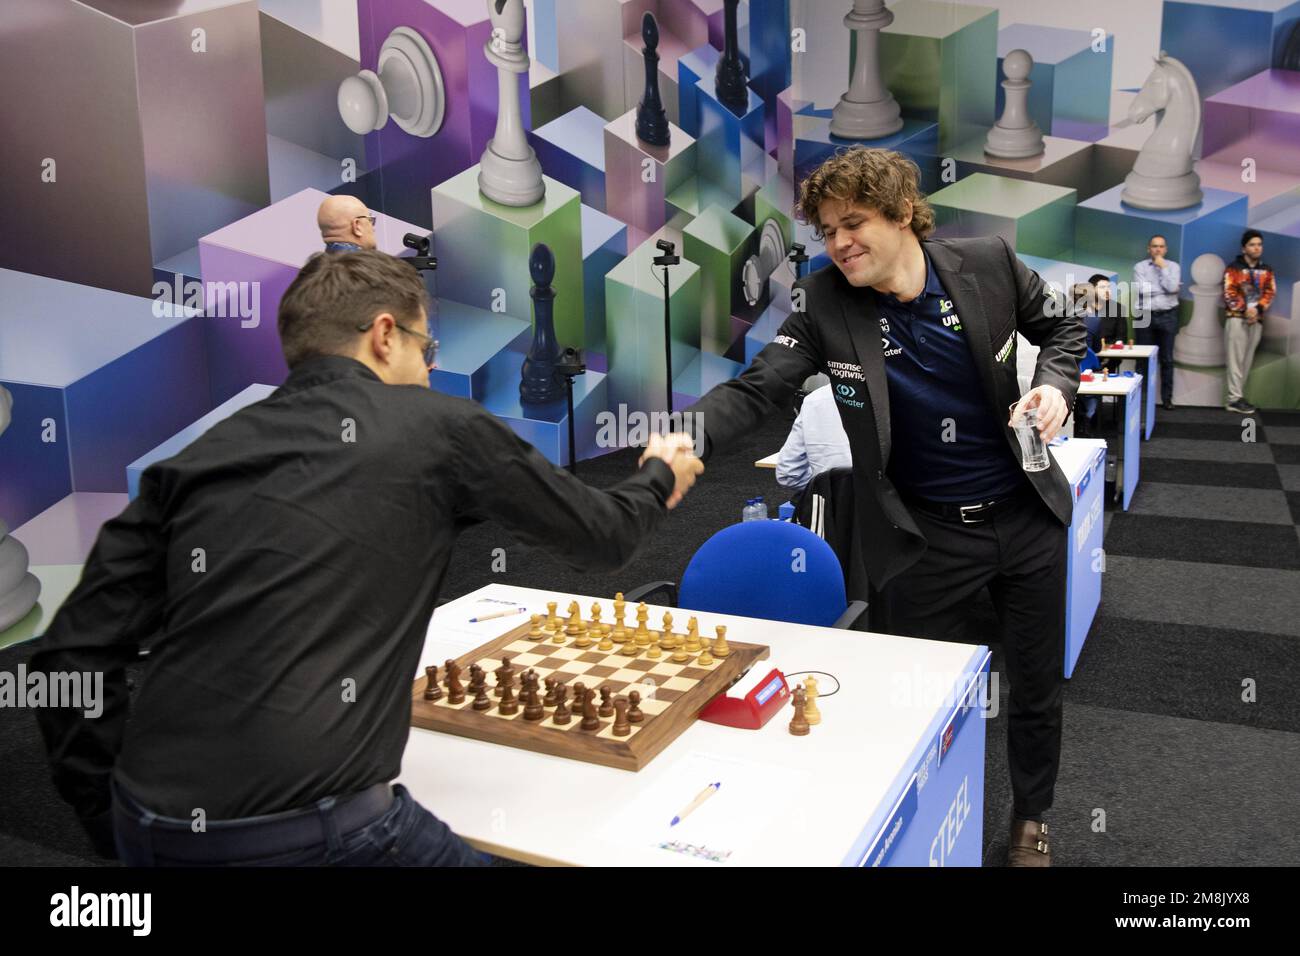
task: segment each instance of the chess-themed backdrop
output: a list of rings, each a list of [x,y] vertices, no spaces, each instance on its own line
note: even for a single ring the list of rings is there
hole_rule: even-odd
[[[822,248],[792,213],[798,180],[834,149],[855,141],[902,150],[918,163],[945,236],[1001,234],[1043,274],[1083,281],[1098,271],[1127,282],[1150,234],[1161,232],[1184,272],[1176,402],[1217,406],[1223,398],[1222,300],[1215,287],[1246,226],[1259,228],[1279,285],[1245,394],[1261,407],[1300,407],[1300,163],[1300,0],[1067,3],[803,0],[9,0],[0,28],[0,81],[24,94],[1,102],[0,200],[8,213],[0,269],[0,631],[31,608],[30,562],[52,580],[106,515],[116,513],[141,469],[277,386],[286,375],[274,327],[279,297],[306,258],[321,247],[314,210],[329,193],[357,195],[376,216],[379,248],[406,256],[405,234],[428,235],[439,267],[428,275],[441,349],[433,387],[480,402],[558,462],[568,460],[571,423],[579,460],[643,437],[648,414],[685,406],[716,383],[737,375],[789,315],[795,272],[827,264]],[[564,347],[584,350],[569,413],[562,370]]]

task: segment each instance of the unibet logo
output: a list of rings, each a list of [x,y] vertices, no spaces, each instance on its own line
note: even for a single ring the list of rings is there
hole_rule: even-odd
[[[951,300],[946,299],[942,299],[940,304],[942,312],[948,312],[952,310],[953,304]]]
[[[851,386],[844,384],[838,384],[836,387],[837,392],[842,396],[847,397],[854,397],[857,391]]]
[[[960,318],[958,315],[948,315],[943,317],[942,321],[944,326],[950,328],[955,326],[959,326]]]

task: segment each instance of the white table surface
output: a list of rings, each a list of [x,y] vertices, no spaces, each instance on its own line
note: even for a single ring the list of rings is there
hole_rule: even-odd
[[[1152,345],[1136,345],[1122,349],[1117,349],[1113,347],[1109,347],[1097,353],[1098,357],[1105,358],[1141,358],[1150,359],[1158,350],[1158,346]]]
[[[760,468],[776,469],[780,452],[778,451],[756,461],[754,466]]]
[[[1106,448],[1106,443],[1103,439],[1081,438],[1071,438],[1062,443],[1048,445],[1051,451],[1072,486],[1082,479],[1084,473],[1093,461],[1097,450]]]
[[[798,795],[786,811],[761,822],[750,845],[732,856],[727,865],[839,865],[904,770],[911,772],[931,724],[966,687],[961,678],[988,653],[979,647],[712,614],[698,613],[701,634],[713,634],[715,624],[726,623],[730,640],[770,645],[772,654],[753,668],[829,672],[840,679],[842,692],[818,701],[823,720],[804,738],[788,734],[788,708],[756,732],[696,721],[646,767],[635,773],[412,727],[400,778],[415,798],[478,848],[527,862],[584,865],[682,865],[696,861],[652,846],[624,843],[607,831],[617,812],[645,789],[670,776],[683,759],[698,753],[771,767],[776,774],[793,774]],[[458,656],[519,625],[527,615],[469,624],[470,608],[483,597],[517,601],[532,613],[545,613],[545,602],[579,600],[586,618],[593,597],[493,584],[446,604],[434,614],[417,677],[425,666]],[[690,611],[671,607],[676,623],[683,627]],[[612,599],[602,598],[603,620],[612,620]],[[651,606],[650,622],[658,623],[665,608]],[[818,677],[823,695],[833,689],[833,681]],[[664,806],[661,811],[670,818],[680,807]]]
[[[1143,376],[1136,374],[1131,376],[1119,376],[1113,375],[1104,380],[1100,376],[1096,376],[1091,382],[1080,381],[1077,395],[1096,396],[1100,395],[1123,396],[1135,391],[1140,388]]]

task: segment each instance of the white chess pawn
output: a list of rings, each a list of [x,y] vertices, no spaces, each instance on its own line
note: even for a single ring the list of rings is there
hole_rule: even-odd
[[[1174,360],[1180,363],[1211,368],[1223,366],[1225,362],[1225,344],[1219,312],[1223,301],[1223,285],[1224,261],[1214,253],[1204,253],[1194,260],[1191,267],[1192,283],[1189,290],[1193,298],[1192,314],[1188,324],[1178,332],[1174,346]]]
[[[1003,71],[1005,78],[1001,84],[1005,92],[1005,105],[1003,114],[989,131],[984,149],[985,154],[1000,158],[1013,159],[1027,158],[1042,154],[1046,148],[1042,131],[1029,115],[1028,100],[1031,84],[1028,78],[1033,66],[1032,56],[1022,48],[1010,52],[1003,58]]]
[[[517,75],[528,72],[530,61],[520,42],[525,26],[523,0],[487,0],[493,31],[484,48],[486,57],[498,70],[498,115],[494,135],[481,156],[478,183],[481,193],[492,201],[511,206],[530,206],[543,199],[545,188],[540,163],[527,140],[522,122]]]
[[[846,27],[856,33],[854,70],[849,87],[833,110],[829,131],[832,136],[846,139],[863,140],[878,139],[895,133],[903,126],[898,103],[883,83],[880,74],[878,50],[879,31],[894,21],[894,14],[885,8],[884,0],[854,0],[853,8],[843,21]]]

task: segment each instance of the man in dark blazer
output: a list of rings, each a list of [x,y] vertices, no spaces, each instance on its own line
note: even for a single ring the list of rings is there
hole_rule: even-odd
[[[853,457],[854,514],[872,590],[870,619],[872,630],[922,638],[962,639],[972,602],[986,585],[999,618],[1010,692],[1008,750],[1014,798],[1009,857],[1012,865],[1047,866],[1051,861],[1043,813],[1051,806],[1060,753],[1067,534],[1072,511],[1072,489],[1054,458],[1048,470],[1026,473],[1010,420],[1013,408],[1037,408],[1043,441],[1054,438],[1073,405],[1085,343],[1085,326],[1001,238],[930,239],[935,217],[918,188],[919,174],[911,160],[893,151],[856,147],[831,157],[802,184],[798,211],[824,239],[832,264],[798,281],[793,291],[795,311],[742,375],[711,390],[692,408],[703,459],[725,448],[789,401],[798,385],[816,371],[828,374]],[[1016,380],[1016,332],[1040,347],[1032,389],[1021,397]]]

